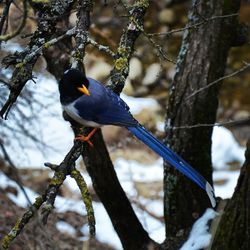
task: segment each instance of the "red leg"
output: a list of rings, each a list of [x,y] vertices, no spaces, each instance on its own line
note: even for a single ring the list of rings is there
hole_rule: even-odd
[[[86,142],[92,147],[93,147],[93,144],[90,140],[90,138],[94,135],[97,130],[97,128],[94,128],[87,136],[81,135],[77,136],[76,138],[75,136],[75,140],[77,140],[81,141]]]

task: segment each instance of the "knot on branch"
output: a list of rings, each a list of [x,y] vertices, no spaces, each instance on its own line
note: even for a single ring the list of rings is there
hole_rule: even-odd
[[[44,203],[41,209],[42,221],[42,222],[44,225],[47,224],[47,220],[50,213],[52,212],[53,208],[52,204],[51,204],[47,202],[45,203]]]

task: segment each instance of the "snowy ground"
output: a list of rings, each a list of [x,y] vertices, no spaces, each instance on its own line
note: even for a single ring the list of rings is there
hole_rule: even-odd
[[[27,155],[26,162],[17,158],[16,165],[27,168],[29,166],[43,168],[43,162],[49,162],[59,164],[71,146],[73,136],[69,124],[64,121],[61,117],[61,108],[59,104],[59,98],[56,84],[53,80],[39,78],[35,87],[37,91],[37,99],[41,98],[43,92],[53,92],[57,99],[54,104],[49,107],[49,111],[57,115],[50,117],[49,122],[47,115],[41,114],[40,123],[42,130],[42,136],[43,140],[57,150],[48,150],[44,156],[37,150],[31,147],[26,151]],[[233,137],[230,131],[221,127],[214,127],[212,155],[214,165],[216,170],[214,173],[214,181],[225,177],[227,181],[224,186],[215,185],[215,194],[223,198],[228,198],[232,195],[240,171],[229,172],[227,163],[233,160],[243,163],[244,159],[244,148],[240,147]],[[130,198],[137,197],[137,191],[130,179],[145,182],[162,180],[163,176],[162,163],[161,159],[150,165],[145,166],[135,161],[129,161],[123,158],[118,158],[114,163],[119,178],[124,189]],[[94,202],[94,206],[97,222],[97,237],[100,241],[109,243],[117,249],[121,249],[121,244],[103,207],[100,203]],[[201,238],[205,242],[209,241],[209,235],[207,232],[207,222],[216,215],[212,210],[208,210],[205,214],[194,226],[189,239],[182,248],[182,250],[190,249],[194,250],[206,246],[197,245],[196,240]],[[164,224],[138,208],[135,204],[134,209],[144,226],[149,232],[151,237],[161,243],[165,238]],[[157,105],[156,101],[150,98],[135,98],[122,95],[122,97],[128,104],[131,108],[132,113],[136,114],[143,108],[150,106],[150,108]],[[83,205],[81,201],[66,199],[62,197],[57,197],[55,206],[58,211],[74,210],[81,214],[84,212]],[[163,206],[161,201],[152,201],[141,198],[140,202],[147,205],[149,210],[154,211],[158,216],[163,216]],[[20,206],[25,207],[26,205],[25,200],[20,191],[17,196],[10,194],[10,198]],[[8,184],[16,187],[15,183],[10,181],[7,177],[0,173],[0,186],[3,187]],[[56,226],[61,230],[67,230],[74,235],[74,229],[65,223],[60,223]],[[78,188],[69,177],[66,182],[69,188],[77,192]],[[38,195],[29,189],[25,189],[32,200]],[[85,174],[85,179],[90,185],[90,178]],[[87,227],[83,227],[82,230],[87,232]],[[17,155],[23,153],[19,151]]]

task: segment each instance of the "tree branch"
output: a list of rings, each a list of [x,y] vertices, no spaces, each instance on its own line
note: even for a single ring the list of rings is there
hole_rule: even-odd
[[[13,105],[16,101],[23,88],[28,80],[32,79],[32,71],[35,64],[37,60],[40,55],[39,53],[34,54],[31,59],[29,56],[40,47],[49,40],[54,33],[57,21],[61,19],[63,14],[67,11],[73,0],[64,0],[63,3],[53,0],[50,5],[50,8],[46,7],[42,8],[40,6],[40,13],[39,11],[40,19],[37,29],[33,35],[28,46],[20,53],[15,53],[14,55],[10,55],[3,59],[3,63],[8,67],[10,65],[14,65],[15,68],[10,81],[11,85],[10,88],[10,92],[9,96],[7,100],[0,111],[0,117],[7,119],[8,113]]]
[[[88,221],[90,229],[90,234],[93,235],[95,234],[95,221],[92,203],[91,199],[87,190],[86,184],[83,178],[80,174],[75,168],[75,162],[81,154],[81,142],[75,142],[75,143],[69,152],[59,166],[54,165],[49,163],[45,163],[46,166],[51,167],[55,172],[47,188],[42,195],[36,198],[36,200],[24,214],[21,219],[18,220],[15,225],[12,229],[2,240],[2,244],[3,248],[7,249],[12,241],[18,236],[29,221],[33,217],[37,211],[41,208],[42,223],[46,224],[48,217],[52,210],[54,206],[54,202],[57,195],[60,187],[63,183],[67,175],[69,175],[74,178],[81,192],[83,200],[85,204],[88,217]]]

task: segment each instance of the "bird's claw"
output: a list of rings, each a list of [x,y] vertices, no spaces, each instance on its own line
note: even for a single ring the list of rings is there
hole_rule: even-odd
[[[83,135],[80,135],[76,137],[75,138],[74,140],[77,141],[87,142],[92,148],[94,146],[92,142],[90,141],[88,135],[87,137]]]
[[[93,143],[90,141],[90,138],[93,136],[97,129],[95,127],[87,136],[81,135],[80,135],[74,138],[76,139],[73,140],[78,141],[86,142],[92,147],[94,147]]]

